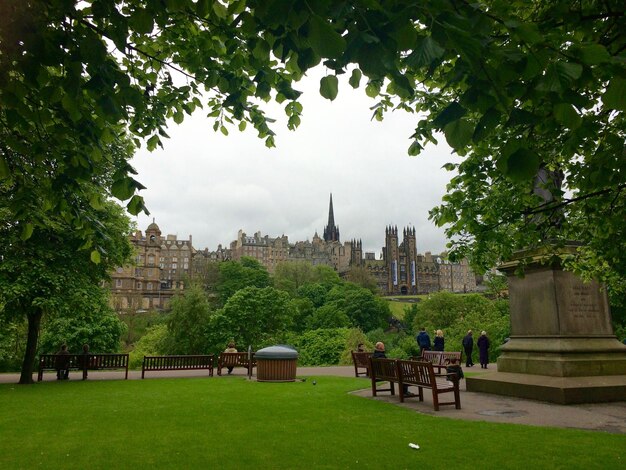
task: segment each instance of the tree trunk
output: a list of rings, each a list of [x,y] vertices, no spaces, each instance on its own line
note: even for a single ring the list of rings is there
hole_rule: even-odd
[[[40,323],[42,316],[42,311],[38,309],[37,310],[27,315],[28,321],[28,332],[27,343],[24,356],[19,384],[30,384],[34,383],[32,376],[35,358],[37,350],[37,344],[40,327]]]

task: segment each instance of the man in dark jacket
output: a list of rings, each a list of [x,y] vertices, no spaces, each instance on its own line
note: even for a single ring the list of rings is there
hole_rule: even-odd
[[[60,350],[56,352],[57,357],[56,358],[57,380],[67,380],[69,377],[70,354],[67,349],[67,345],[63,344]]]
[[[420,355],[426,350],[430,350],[431,348],[431,341],[429,336],[424,327],[422,327],[421,330],[416,337],[416,340],[420,349]]]
[[[467,334],[463,339],[462,343],[466,357],[466,367],[472,367],[474,364],[472,358],[473,345],[473,341],[472,330],[468,330]]]

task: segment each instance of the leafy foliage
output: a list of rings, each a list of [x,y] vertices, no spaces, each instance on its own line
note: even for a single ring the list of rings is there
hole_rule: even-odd
[[[301,335],[291,339],[292,344],[298,350],[299,354],[298,363],[304,366],[323,365],[334,365],[338,364],[347,345],[351,330],[347,328],[323,328],[325,329],[309,330]]]
[[[225,305],[232,295],[246,287],[253,287],[264,288],[271,285],[271,280],[266,268],[259,262],[253,258],[243,257],[240,262],[236,261],[226,261],[219,264],[219,276],[216,288],[220,301],[221,305]]]
[[[152,356],[165,354],[168,331],[167,325],[163,323],[150,326],[146,332],[134,346],[134,350],[130,353],[129,362],[129,367],[134,369],[141,367],[144,355]]]
[[[440,292],[431,295],[417,305],[417,314],[413,325],[416,330],[423,326],[429,331],[434,333],[437,329],[443,329],[445,336],[445,350],[454,351],[462,351],[462,339],[470,328],[475,332],[486,331],[491,342],[490,353],[490,360],[494,362],[499,354],[499,347],[510,334],[510,320],[507,300],[490,300],[478,294],[458,295],[446,292]]]
[[[88,344],[91,353],[114,353],[120,351],[120,338],[127,330],[126,324],[120,320],[114,311],[108,307],[106,292],[94,292],[100,299],[83,299],[75,305],[44,321],[38,350],[42,353],[56,353],[63,343],[67,344],[69,352],[77,354],[81,352],[83,344]],[[103,291],[99,286],[93,288]]]
[[[230,126],[251,124],[268,147],[274,146],[274,133],[259,103],[271,99],[284,104],[290,130],[297,127],[301,119],[300,92],[293,87],[307,70],[322,63],[329,72],[320,82],[320,95],[331,100],[339,93],[337,75],[350,72],[350,87],[363,86],[367,95],[377,99],[372,116],[380,120],[388,110],[401,109],[419,115],[408,154],[415,155],[443,134],[463,162],[445,166],[456,171],[442,204],[431,212],[432,219],[447,230],[452,258],[470,255],[475,267],[490,267],[516,250],[575,239],[585,244],[570,267],[615,284],[626,275],[623,241],[626,179],[624,152],[626,97],[626,7],[621,0],[574,2],[564,0],[455,2],[445,1],[376,0],[364,2],[286,2],[282,0],[217,2],[186,0],[159,2],[139,0],[34,1],[6,0],[0,6],[0,130],[3,136],[0,157],[0,179],[14,183],[18,195],[11,210],[11,218],[21,226],[24,239],[46,226],[42,219],[31,219],[22,211],[28,199],[28,186],[19,175],[32,173],[47,190],[41,193],[41,204],[73,225],[83,242],[98,246],[86,215],[64,204],[63,187],[70,193],[80,192],[81,183],[93,180],[101,161],[107,158],[106,145],[128,134],[135,146],[144,144],[151,150],[162,144],[168,119],[178,123],[203,105],[216,130],[228,135]],[[114,161],[110,179],[98,181],[105,191],[124,201],[132,214],[145,209],[127,157]],[[565,178],[562,189],[552,179],[542,186],[555,197],[545,200],[533,192],[533,179],[542,167]],[[15,164],[12,153],[28,156],[32,164]],[[103,251],[95,249],[92,257],[95,262]],[[58,178],[45,173],[53,167]],[[617,280],[605,273],[618,272]]]
[[[171,312],[167,322],[168,335],[165,345],[165,350],[168,354],[183,355],[205,354],[207,350],[206,331],[210,316],[210,306],[204,290],[198,285],[192,284],[184,293],[174,297],[171,302]]]
[[[289,330],[295,314],[294,308],[287,294],[272,287],[259,288],[255,287],[247,287],[238,291],[229,298],[225,306],[211,317],[208,327],[210,342],[213,348],[223,349],[225,342],[232,339],[239,345],[252,345],[254,349],[268,338],[280,332]]]

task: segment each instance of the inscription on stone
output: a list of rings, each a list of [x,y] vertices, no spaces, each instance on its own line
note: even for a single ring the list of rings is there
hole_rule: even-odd
[[[601,311],[597,301],[597,297],[594,290],[591,285],[580,284],[578,285],[571,286],[571,295],[569,298],[568,313],[572,318],[581,319],[592,319],[597,318]]]

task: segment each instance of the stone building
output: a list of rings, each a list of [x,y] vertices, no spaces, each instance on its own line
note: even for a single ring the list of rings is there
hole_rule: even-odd
[[[228,248],[218,247],[216,251],[194,249],[191,234],[187,240],[178,239],[176,235],[162,236],[161,230],[153,220],[144,233],[138,231],[131,235],[130,239],[135,248],[135,256],[132,265],[117,268],[112,274],[111,289],[113,307],[118,311],[134,312],[143,310],[165,308],[173,295],[182,290],[190,279],[198,279],[207,287],[214,285],[218,274],[218,263],[229,260],[240,260],[243,256],[257,259],[270,273],[274,273],[277,265],[284,262],[302,262],[333,267],[340,275],[345,275],[353,266],[364,267],[375,279],[379,289],[384,295],[407,295],[426,294],[443,290],[454,292],[476,292],[476,279],[466,260],[459,263],[450,263],[444,254],[434,256],[429,252],[418,254],[415,228],[405,227],[400,240],[397,226],[388,226],[385,230],[385,242],[379,259],[371,252],[363,252],[362,241],[354,239],[341,244],[339,228],[335,223],[332,194],[330,196],[328,221],[321,238],[316,231],[311,241],[300,241],[290,244],[287,236],[271,237],[257,232],[251,237],[240,229]]]
[[[145,236],[141,231],[137,231],[129,237],[135,249],[133,263],[126,266],[118,267],[111,275],[111,281],[110,285],[112,306],[118,311],[135,312],[139,310],[158,309],[166,307],[172,296],[177,292],[184,289],[185,282],[191,275],[192,257],[193,249],[191,236],[186,240],[178,240],[175,235],[162,236],[160,229],[154,221],[146,229]]]
[[[450,262],[447,258],[446,253],[434,257],[435,261],[439,266],[439,280],[440,290],[443,290],[458,293],[473,292],[477,291],[477,285],[476,276],[470,267],[468,261],[464,259],[457,263]]]

